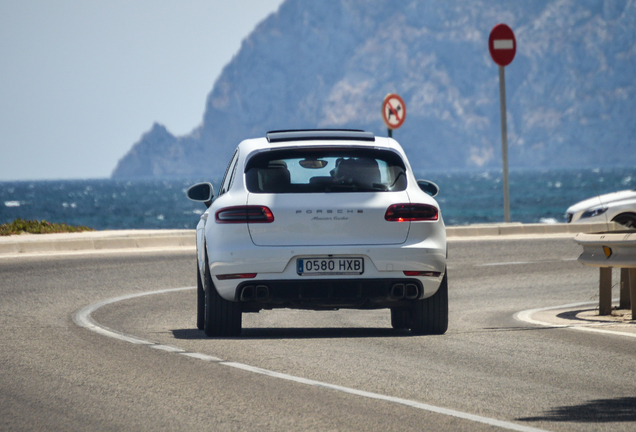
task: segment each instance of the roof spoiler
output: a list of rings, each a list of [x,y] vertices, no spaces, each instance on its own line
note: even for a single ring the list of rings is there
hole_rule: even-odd
[[[375,137],[373,133],[361,130],[349,129],[305,129],[301,130],[283,130],[269,131],[266,136],[268,142],[273,143],[277,142],[298,141],[323,140],[345,140],[362,141],[375,142]]]

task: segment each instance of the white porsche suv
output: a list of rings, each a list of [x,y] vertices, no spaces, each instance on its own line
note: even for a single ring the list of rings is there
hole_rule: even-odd
[[[197,226],[198,284],[197,326],[209,336],[236,336],[241,333],[243,313],[258,312],[263,309],[288,308],[318,310],[390,308],[393,329],[410,329],[413,334],[444,334],[448,325],[448,291],[446,269],[447,250],[445,228],[438,203],[433,199],[439,189],[434,183],[416,179],[402,148],[395,140],[356,130],[294,130],[268,132],[266,137],[241,141],[232,157],[216,197],[211,183],[200,183],[188,188],[187,195],[191,200],[205,203],[208,207]]]

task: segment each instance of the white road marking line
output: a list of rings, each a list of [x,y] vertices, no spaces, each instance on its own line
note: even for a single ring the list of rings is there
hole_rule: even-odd
[[[551,263],[555,261],[567,262],[570,261],[577,261],[578,258],[564,258],[560,259],[551,261],[550,260],[528,261],[502,262],[486,263],[477,264],[473,264],[474,267],[503,266],[510,265],[523,265],[532,264]]]
[[[172,346],[166,345],[162,345],[156,344],[158,345],[150,345],[150,347],[155,349],[176,353],[183,353],[187,352],[184,349]]]
[[[539,262],[527,261],[520,261],[516,262],[504,262],[492,263],[476,264],[475,267],[481,267],[496,266],[517,265],[532,264],[537,263]]]
[[[217,357],[206,355],[207,354],[197,353],[183,352],[182,355],[193,358],[205,361],[214,362],[222,362],[223,360]]]
[[[608,334],[627,337],[636,338],[636,333],[628,333],[602,329],[598,328],[600,326],[609,325],[612,323],[604,323],[556,324],[537,320],[531,317],[534,314],[540,312],[558,309],[568,309],[598,305],[598,302],[583,302],[549,307],[532,309],[519,312],[514,314],[514,318],[519,321],[542,326],[557,328],[564,328],[581,331]],[[614,299],[613,301],[618,301],[618,299]]]
[[[179,288],[132,294],[108,299],[88,306],[80,310],[74,317],[75,323],[99,334],[134,344],[145,345],[160,345],[155,342],[150,341],[121,333],[98,324],[94,322],[90,316],[96,310],[106,305],[138,297],[194,289],[197,287],[186,287],[184,288]]]
[[[138,345],[148,345],[149,347],[170,352],[200,360],[217,363],[220,365],[227,366],[279,379],[341,392],[349,394],[411,407],[430,412],[462,419],[510,430],[524,432],[545,432],[544,430],[481,416],[471,414],[405,399],[369,392],[289,375],[240,363],[223,361],[219,358],[201,353],[189,352],[180,348],[161,344],[121,333],[100,325],[93,320],[90,315],[103,306],[121,301],[144,296],[162,294],[187,290],[196,289],[196,287],[182,287],[127,295],[105,300],[83,308],[73,317],[76,324],[102,335]]]
[[[512,423],[498,420],[444,408],[418,402],[350,388],[280,373],[247,365],[241,363],[227,362],[222,362],[220,364],[259,374],[312,386],[319,387],[377,400],[385,401],[435,413],[498,427],[510,430],[526,432],[539,431],[543,430]]]

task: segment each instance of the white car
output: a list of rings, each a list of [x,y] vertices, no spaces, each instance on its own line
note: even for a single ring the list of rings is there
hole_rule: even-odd
[[[448,325],[448,293],[446,269],[447,246],[445,228],[439,206],[433,197],[439,190],[434,183],[416,180],[402,147],[394,139],[377,137],[368,132],[352,130],[299,130],[269,132],[266,137],[242,141],[232,156],[216,198],[211,183],[199,183],[188,189],[187,195],[191,200],[205,203],[208,207],[197,226],[198,284],[197,326],[209,336],[235,336],[241,334],[242,314],[276,308],[321,310],[390,308],[392,326],[397,329],[410,329],[413,334],[444,334]]]
[[[612,221],[630,228],[636,228],[636,190],[626,190],[597,196],[577,203],[569,207],[566,212],[567,223],[600,222],[610,222]]]

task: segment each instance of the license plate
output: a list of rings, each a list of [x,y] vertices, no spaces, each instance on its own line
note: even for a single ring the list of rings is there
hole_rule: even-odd
[[[323,258],[301,259],[297,259],[297,273],[302,276],[331,275],[359,275],[364,273],[364,259],[359,257],[344,257],[342,258]]]

